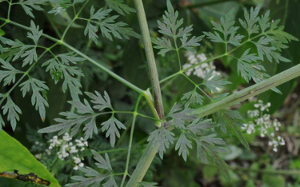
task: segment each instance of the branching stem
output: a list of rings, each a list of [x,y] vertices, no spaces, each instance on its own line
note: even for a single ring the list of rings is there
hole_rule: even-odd
[[[137,12],[140,28],[142,34],[143,42],[145,50],[147,60],[149,71],[149,75],[152,87],[154,97],[155,107],[157,111],[160,120],[164,118],[164,112],[162,99],[161,92],[158,75],[155,59],[149,32],[146,16],[143,5],[142,0],[134,0],[134,2]]]
[[[136,120],[138,109],[139,104],[142,97],[142,95],[140,95],[137,100],[134,111],[133,116],[131,128],[130,135],[128,150],[127,155],[126,164],[124,173],[121,185],[121,187],[123,187],[124,184],[127,176],[128,174],[129,165],[130,159],[131,150],[132,146],[134,130]]]

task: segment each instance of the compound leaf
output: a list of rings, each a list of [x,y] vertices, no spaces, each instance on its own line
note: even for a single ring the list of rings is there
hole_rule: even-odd
[[[170,145],[174,143],[174,134],[163,127],[159,127],[161,128],[157,129],[151,133],[147,141],[150,142],[154,141],[160,143],[159,148],[158,150],[160,158],[163,159],[163,155],[166,150],[167,149],[168,149]]]

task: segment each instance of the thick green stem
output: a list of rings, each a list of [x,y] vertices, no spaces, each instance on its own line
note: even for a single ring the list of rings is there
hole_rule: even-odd
[[[164,119],[164,112],[162,99],[161,92],[156,64],[154,55],[148,27],[145,11],[143,5],[142,0],[134,0],[134,2],[137,12],[140,28],[142,35],[146,56],[149,69],[149,74],[153,92],[155,105],[158,114],[160,119]]]
[[[127,187],[136,187],[143,179],[154,158],[157,152],[159,147],[159,143],[156,141],[151,141],[153,142],[149,143],[144,152],[141,158],[138,163],[138,164],[131,177],[129,181],[126,186]]]
[[[257,95],[277,86],[297,77],[300,76],[300,64],[298,65],[293,67],[272,77],[262,81],[258,83],[240,91],[229,96],[221,100],[202,107],[198,109],[195,113],[202,117],[209,115],[217,111],[244,101],[249,98]]]

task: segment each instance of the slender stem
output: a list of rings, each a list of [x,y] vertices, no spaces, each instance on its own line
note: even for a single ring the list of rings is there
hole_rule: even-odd
[[[12,0],[10,0],[8,10],[7,19],[10,20],[11,9],[12,5]]]
[[[183,69],[182,68],[180,56],[179,51],[179,49],[177,45],[177,38],[174,38],[175,47],[176,49],[175,48],[177,55],[177,57],[179,65],[179,70]]]
[[[77,15],[76,15],[66,28],[63,33],[62,38],[61,36],[61,41],[63,41],[69,29],[73,24],[76,20],[77,19]]]
[[[162,119],[164,118],[164,112],[162,99],[161,92],[156,64],[151,41],[145,11],[143,5],[142,0],[134,0],[134,2],[137,12],[140,28],[142,34],[143,42],[145,50],[147,60],[149,69],[149,74],[153,92],[155,105],[159,118]]]
[[[127,187],[136,187],[143,179],[155,156],[158,150],[159,146],[159,145],[158,141],[151,141],[147,146],[147,147],[144,152],[136,167],[136,168],[131,176],[130,180],[129,181],[126,186]]]
[[[69,24],[65,30],[61,38],[61,41],[64,41],[62,40],[66,37],[65,36],[67,33],[69,29],[73,24],[76,20],[77,18],[78,20],[78,15],[80,15],[80,14],[83,10],[85,6],[86,6],[89,1],[90,0],[87,0],[81,7],[77,14],[76,15],[75,11],[76,13],[75,8],[73,4],[74,12],[75,14],[73,19]]]
[[[226,108],[241,102],[244,101],[249,98],[257,95],[275,87],[284,83],[299,76],[300,76],[300,64],[269,78],[264,80],[247,88],[240,91],[229,96],[228,96],[221,100],[202,107],[197,110],[196,110],[195,114],[197,114],[201,117],[203,117],[211,114],[222,109]]]
[[[128,171],[130,159],[132,145],[133,139],[134,129],[137,115],[138,109],[139,104],[142,97],[142,95],[140,95],[137,100],[134,111],[133,116],[133,118],[131,128],[129,143],[128,150],[127,154],[126,165],[123,177],[121,184],[121,187],[123,187],[124,184],[127,176],[128,175]]]
[[[180,74],[183,76],[189,81],[197,88],[208,98],[212,101],[213,101],[211,97],[202,89],[200,88],[198,84],[197,84],[186,75],[184,73]]]

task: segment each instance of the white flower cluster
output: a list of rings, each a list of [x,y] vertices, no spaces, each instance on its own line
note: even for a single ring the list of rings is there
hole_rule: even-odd
[[[212,74],[214,78],[215,75],[220,75],[220,72],[215,71],[216,67],[214,66],[213,62],[208,62],[210,63],[204,63],[200,65],[190,69],[187,71],[186,72],[187,76],[189,76],[192,74],[198,77],[203,78],[205,77],[205,73],[209,71],[213,70]],[[195,52],[187,51],[185,55],[188,61],[189,62],[183,65],[183,69],[185,69],[191,67],[191,66],[207,60],[207,58],[204,53],[196,54]]]
[[[68,133],[65,133],[62,138],[63,139],[60,139],[56,136],[49,140],[50,144],[49,149],[50,150],[56,147],[57,148],[60,150],[57,153],[58,158],[62,160],[70,156],[72,156],[75,165],[74,170],[78,170],[79,167],[83,167],[85,165],[81,162],[84,160],[76,156],[73,155],[85,150],[88,145],[88,142],[83,139],[84,138],[76,139],[73,143],[72,141],[72,137],[70,137]]]
[[[255,109],[247,112],[249,118],[253,118],[254,120],[246,124],[241,128],[244,130],[249,134],[255,133],[257,129],[260,134],[261,137],[265,137],[267,136],[270,138],[269,145],[272,146],[273,151],[276,152],[278,151],[277,147],[280,145],[285,145],[285,143],[284,139],[280,136],[276,136],[274,132],[276,132],[280,130],[281,124],[277,119],[272,120],[270,114],[267,114],[271,105],[270,101],[266,104],[264,104],[262,100],[259,100],[258,103],[254,104]]]

